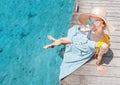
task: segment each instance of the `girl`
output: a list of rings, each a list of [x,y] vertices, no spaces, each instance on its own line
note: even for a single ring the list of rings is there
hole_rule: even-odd
[[[90,12],[92,13],[83,13],[78,16],[79,20],[82,25],[76,25],[69,29],[68,34],[68,36],[63,38],[57,39],[51,36],[48,36],[48,39],[52,40],[53,42],[54,43],[44,46],[44,48],[51,48],[55,46],[58,46],[62,44],[66,46],[66,47],[62,64],[61,63],[60,80],[72,73],[74,71],[81,66],[87,62],[93,55],[97,56],[97,60],[96,64],[97,66],[97,70],[101,72],[102,73],[106,72],[104,68],[100,63],[102,59],[103,55],[104,54],[108,51],[110,44],[110,38],[105,32],[106,28],[110,33],[112,27],[106,20],[106,9],[105,9],[101,7],[96,7]],[[84,27],[83,26],[84,24],[85,28],[90,28],[83,32]]]

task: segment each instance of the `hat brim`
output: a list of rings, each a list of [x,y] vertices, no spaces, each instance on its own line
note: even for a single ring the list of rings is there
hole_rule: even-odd
[[[111,24],[104,18],[100,16],[94,14],[88,13],[81,13],[78,18],[80,23],[84,25],[85,27],[87,25],[87,21],[90,17],[91,16],[99,17],[99,18],[103,19],[106,25],[106,27],[109,33],[110,31],[110,33],[113,32],[115,30]]]

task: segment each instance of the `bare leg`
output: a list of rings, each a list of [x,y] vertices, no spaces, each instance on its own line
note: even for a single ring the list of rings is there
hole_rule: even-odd
[[[62,44],[65,45],[70,44],[70,41],[66,38],[59,38],[61,39],[56,40],[51,44],[45,46],[42,48],[48,49],[46,48],[51,48],[55,46],[58,46]]]
[[[51,44],[44,46],[45,49],[49,48],[53,48],[54,46],[58,46],[62,44],[60,40],[57,40]]]
[[[56,40],[58,39],[56,39],[50,35],[48,35],[48,39],[53,41],[54,43]]]

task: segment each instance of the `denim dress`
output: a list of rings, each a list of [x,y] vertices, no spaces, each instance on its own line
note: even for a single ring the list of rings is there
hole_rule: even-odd
[[[60,80],[69,75],[74,71],[78,69],[78,68],[84,64],[89,60],[90,60],[93,55],[94,55],[95,51],[95,42],[90,40],[89,38],[90,36],[90,32],[86,33],[88,34],[82,34],[84,33],[80,32],[81,27],[80,29],[81,26],[80,25],[76,25],[74,26],[68,30],[68,34],[67,37],[70,41],[72,43],[67,46],[66,47],[62,63],[61,64],[60,71],[59,80]]]

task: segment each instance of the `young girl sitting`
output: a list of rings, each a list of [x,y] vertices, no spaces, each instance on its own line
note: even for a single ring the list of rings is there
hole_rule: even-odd
[[[105,71],[104,67],[100,64],[102,59],[103,55],[104,54],[108,51],[110,44],[110,39],[109,35],[105,33],[105,30],[108,29],[110,33],[111,30],[110,30],[112,26],[106,21],[106,9],[105,9],[101,7],[96,7],[90,12],[92,13],[83,13],[78,16],[79,20],[82,25],[76,25],[69,29],[68,34],[68,36],[63,38],[57,39],[49,35],[48,38],[48,39],[53,41],[53,43],[48,45],[44,46],[45,49],[49,48],[53,48],[54,46],[58,46],[62,44],[66,46],[66,47],[62,64],[61,63],[60,80],[72,73],[74,71],[81,66],[87,62],[93,55],[97,56],[97,60],[96,64],[97,66],[97,70],[103,73],[105,72]],[[84,24],[85,28],[89,28],[90,29],[86,30],[83,32],[83,28],[82,24],[83,26]]]

